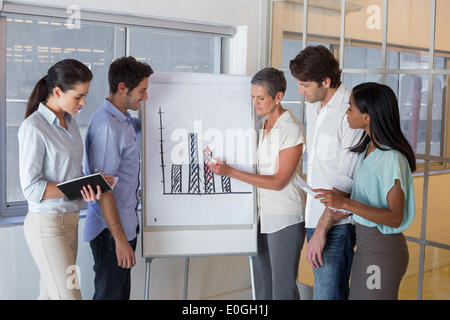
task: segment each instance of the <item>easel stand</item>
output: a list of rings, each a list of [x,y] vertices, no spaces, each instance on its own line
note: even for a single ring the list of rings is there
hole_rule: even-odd
[[[146,257],[146,264],[145,283],[144,298],[145,300],[149,300],[150,277],[151,264],[154,258],[152,257]],[[189,265],[189,257],[185,257],[185,263],[184,286],[184,290],[183,299],[187,301],[188,287]],[[253,266],[253,262],[254,256],[250,255],[249,257],[250,273],[251,280],[252,296],[253,300],[255,300],[255,288],[254,281]]]

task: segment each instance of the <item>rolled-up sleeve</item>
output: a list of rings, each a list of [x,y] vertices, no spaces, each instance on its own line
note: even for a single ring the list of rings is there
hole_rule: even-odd
[[[19,147],[19,172],[22,191],[26,199],[30,202],[40,202],[44,194],[48,182],[42,179],[43,165],[45,154],[45,145],[40,134],[32,124],[28,122],[24,122],[21,126],[18,133]]]
[[[341,128],[342,132],[341,136],[342,138],[338,161],[339,161],[339,169],[338,174],[334,177],[332,183],[334,187],[342,191],[350,194],[352,189],[353,181],[353,174],[357,164],[359,160],[359,154],[354,152],[350,152],[350,148],[356,145],[359,141],[362,135],[363,131],[359,129],[351,129],[349,126],[346,115],[344,115],[341,121]]]

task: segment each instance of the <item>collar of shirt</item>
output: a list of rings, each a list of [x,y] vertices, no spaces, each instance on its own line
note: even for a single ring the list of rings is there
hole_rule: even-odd
[[[341,84],[326,105],[322,107],[320,102],[317,102],[317,108],[316,106],[317,113],[321,112],[319,111],[326,107],[328,108],[332,108],[333,106],[340,105],[340,98],[345,92],[343,85],[344,84]]]
[[[278,127],[280,123],[284,122],[291,118],[292,114],[291,110],[290,109],[286,109],[286,111],[280,116],[279,116],[274,125],[272,129],[272,130],[277,128]],[[262,129],[264,129],[264,126],[267,120],[267,115],[263,118],[262,125]]]
[[[365,148],[364,152],[362,152],[362,159],[363,161],[367,159],[367,157],[371,155],[372,153],[376,153],[390,150],[394,150],[392,148],[386,145],[382,144],[379,145],[380,149],[381,148],[385,150],[381,150],[377,147],[368,155],[366,155],[370,144],[369,142]]]
[[[128,120],[129,121],[131,117],[127,110],[124,115],[114,104],[113,104],[107,99],[105,99],[105,104],[104,102],[103,108],[112,114],[113,118],[114,117],[120,121],[124,121]]]
[[[48,107],[41,103],[40,104],[37,111],[39,111],[47,122],[51,125],[52,125],[55,123],[58,125],[60,125],[59,120],[54,112],[51,111]],[[70,122],[72,118],[71,114],[65,113],[65,118],[66,122]]]

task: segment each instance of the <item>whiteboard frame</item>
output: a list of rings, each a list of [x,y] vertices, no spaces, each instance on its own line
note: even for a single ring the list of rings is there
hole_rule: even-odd
[[[257,198],[257,188],[253,186],[253,224],[237,225],[165,226],[147,226],[146,221],[147,213],[146,196],[147,192],[146,149],[147,115],[146,111],[147,105],[144,105],[141,111],[142,122],[141,131],[142,145],[141,168],[141,177],[142,191],[141,204],[142,208],[141,215],[141,230],[142,234],[141,239],[142,257],[147,258],[195,257],[214,256],[235,256],[240,255],[255,256],[257,252],[257,242],[258,222],[257,209],[258,205]],[[250,104],[252,115],[253,129],[256,129],[257,116],[254,108]],[[256,159],[257,138],[253,145],[253,159]],[[169,243],[177,243],[177,246],[165,247]],[[214,241],[205,241],[205,239],[214,239]],[[254,172],[256,172],[256,164],[254,164]],[[202,243],[202,248],[197,245]],[[223,76],[230,77],[230,75],[224,75]],[[232,77],[241,77],[233,75]],[[236,242],[235,239],[241,239]],[[232,247],[229,243],[233,243]]]

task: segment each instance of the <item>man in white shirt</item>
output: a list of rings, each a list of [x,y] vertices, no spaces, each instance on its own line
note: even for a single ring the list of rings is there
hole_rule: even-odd
[[[348,107],[350,92],[341,85],[341,71],[338,63],[330,51],[323,46],[306,47],[290,63],[290,69],[298,84],[298,92],[304,95],[306,100],[307,154],[308,152],[307,181],[314,189],[331,189],[335,188],[336,192],[350,194],[352,187],[352,177],[359,156],[348,149],[357,144],[362,134],[361,130],[354,130],[349,128],[346,113]],[[318,200],[308,194],[305,211],[305,224],[307,237],[306,256],[314,271],[314,299],[328,299],[339,300],[348,298],[349,286],[349,279],[355,243],[355,230],[350,216],[337,222],[332,213]]]

